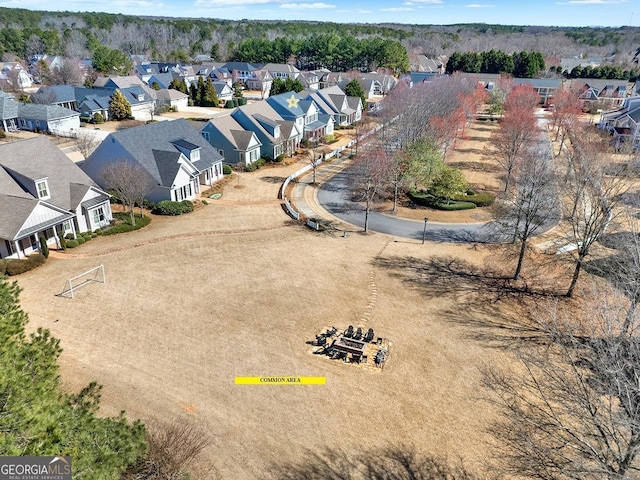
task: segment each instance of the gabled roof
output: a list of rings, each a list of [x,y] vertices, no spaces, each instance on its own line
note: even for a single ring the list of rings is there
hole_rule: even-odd
[[[13,119],[18,117],[18,107],[19,105],[11,95],[5,93],[0,91],[0,120]]]
[[[83,196],[89,188],[96,186],[92,179],[86,174],[64,154],[45,136],[39,136],[34,138],[13,142],[0,146],[0,169],[4,169],[27,193],[29,186],[22,182],[34,181],[47,178],[50,197],[47,202],[67,211],[73,210],[77,207]],[[5,185],[0,187],[4,190]]]
[[[103,142],[89,157],[85,162],[86,167],[91,167],[93,156],[100,154],[99,150],[108,149],[111,143],[119,143],[137,163],[147,170],[155,180],[165,186],[170,186],[179,167],[176,162],[180,156],[180,151],[176,144],[193,146],[200,149],[200,160],[191,164],[200,171],[211,167],[215,164],[222,161],[221,155],[184,119],[173,120],[148,124],[111,133]]]
[[[282,142],[282,137],[274,138],[267,127],[275,128],[276,126],[281,125],[284,120],[267,102],[261,101],[239,107],[235,109],[231,112],[231,116],[236,120],[240,115],[248,120],[254,127],[250,129],[257,132],[260,131],[267,138],[269,142],[276,144]],[[283,134],[281,128],[281,135]]]
[[[293,65],[289,64],[267,63],[261,68],[270,72],[287,73],[291,74],[292,73],[300,73],[299,69]]]
[[[240,151],[245,151],[248,149],[253,137],[260,144],[261,144],[253,131],[246,130],[230,115],[222,115],[209,120],[207,123],[221,134],[229,141],[234,144],[236,149]],[[202,128],[206,130],[206,125]]]
[[[48,121],[73,117],[81,115],[79,113],[58,105],[47,105],[33,104],[19,103],[18,110],[18,116],[24,118]]]
[[[38,90],[39,92],[43,91],[52,93],[54,97],[54,103],[72,102],[76,101],[75,87],[70,85],[56,85],[52,86],[44,87]]]

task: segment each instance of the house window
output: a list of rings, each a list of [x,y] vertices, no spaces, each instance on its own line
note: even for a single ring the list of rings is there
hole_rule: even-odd
[[[199,161],[200,159],[200,150],[198,149],[191,151],[191,161]]]
[[[224,156],[224,150],[220,149],[218,149],[218,153],[222,156]]]
[[[203,131],[202,130],[201,134],[205,140],[209,141],[210,140],[210,136],[209,132]]]
[[[93,220],[95,225],[100,224],[105,221],[105,217],[103,208],[101,207],[100,207],[93,210]]]
[[[68,220],[63,223],[63,230],[64,232],[68,232],[72,230],[71,225],[71,221]]]
[[[36,183],[36,187],[39,199],[45,200],[49,198],[50,198],[49,192],[48,189],[48,184],[46,180],[42,180],[37,182]]]

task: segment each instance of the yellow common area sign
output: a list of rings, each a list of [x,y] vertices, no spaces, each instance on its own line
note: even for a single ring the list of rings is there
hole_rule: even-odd
[[[289,376],[262,376],[260,377],[235,377],[235,384],[238,385],[322,385],[326,384],[326,377],[311,377]]]

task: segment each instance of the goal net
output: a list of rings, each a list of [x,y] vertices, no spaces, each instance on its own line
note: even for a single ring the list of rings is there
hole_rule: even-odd
[[[102,283],[106,283],[105,269],[103,265],[99,265],[76,276],[66,280],[64,289],[58,296],[68,297],[74,299],[74,291],[93,282]]]

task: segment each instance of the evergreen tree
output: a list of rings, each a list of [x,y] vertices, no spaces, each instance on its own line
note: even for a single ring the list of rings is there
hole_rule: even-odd
[[[123,120],[131,118],[132,114],[131,105],[121,92],[117,89],[112,96],[109,105],[109,115],[111,119],[116,120]]]
[[[219,101],[216,90],[211,80],[208,76],[205,84],[205,94],[202,102],[204,106],[213,106],[218,107]]]
[[[197,99],[194,100],[194,104],[197,105],[203,105],[206,97],[206,86],[203,78],[200,74],[200,76],[198,76],[197,87]]]
[[[363,109],[365,109],[367,104],[366,103],[366,96],[363,88],[360,83],[357,79],[353,79],[346,85],[344,91],[347,96],[357,96],[361,98]]]
[[[57,360],[61,352],[58,340],[52,337],[48,331],[41,328],[27,337],[24,329],[29,319],[18,303],[20,290],[16,282],[10,283],[0,275],[0,401],[1,405],[0,426],[0,455],[68,455],[72,457],[74,472],[91,472],[91,478],[116,480],[124,470],[145,452],[145,428],[140,422],[128,423],[123,413],[114,419],[97,415],[100,397],[100,387],[93,382],[77,394],[63,393],[61,389]]]
[[[198,89],[195,83],[193,82],[192,82],[189,88],[189,92],[190,100],[192,105],[197,105],[198,99]]]

